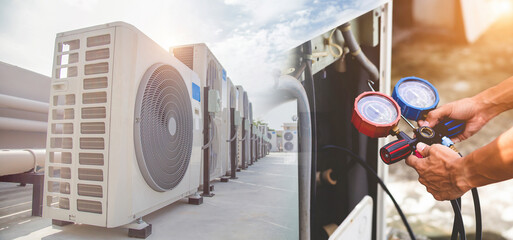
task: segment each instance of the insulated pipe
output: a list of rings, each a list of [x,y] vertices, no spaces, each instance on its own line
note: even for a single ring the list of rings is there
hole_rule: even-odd
[[[351,23],[347,22],[340,27],[345,43],[349,47],[350,52],[365,69],[369,74],[370,80],[375,81],[379,80],[379,72],[375,65],[370,61],[362,51],[353,34],[351,30]]]
[[[46,149],[34,149],[32,150],[0,150],[0,176],[16,174],[27,172],[37,168],[38,167],[44,167],[45,161]],[[60,162],[60,153],[54,153],[54,161]]]
[[[3,94],[0,94],[0,108],[8,108],[27,111],[31,112],[47,114],[49,109],[49,104],[44,102],[37,101],[23,98],[16,97]]]
[[[37,132],[46,133],[47,131],[47,126],[48,126],[47,122],[28,120],[12,118],[0,117],[0,129],[3,130],[26,131],[24,132]]]
[[[311,183],[312,145],[310,109],[307,95],[302,83],[292,76],[288,75],[283,75],[279,77],[277,89],[280,90],[286,91],[297,99],[299,122],[300,142],[301,149],[298,153],[298,165],[299,209],[299,224],[300,222],[299,236],[301,240],[310,239],[310,215]]]

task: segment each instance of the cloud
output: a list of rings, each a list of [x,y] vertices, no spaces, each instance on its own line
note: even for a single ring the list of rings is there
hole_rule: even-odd
[[[312,3],[305,0],[192,0],[188,1],[168,0],[113,0],[109,1],[91,0],[28,0],[22,1],[4,0],[0,7],[0,60],[12,64],[49,76],[51,72],[55,38],[57,33],[115,21],[125,21],[138,28],[165,49],[177,45],[204,42],[209,46],[227,70],[230,77],[235,83],[244,86],[255,106],[258,106],[258,96],[273,84],[272,72],[281,68],[280,55],[324,30],[327,24],[336,22],[348,7],[348,0],[333,1],[329,0],[317,0]],[[255,111],[255,116],[264,116],[267,109]],[[367,2],[374,0],[361,0]]]

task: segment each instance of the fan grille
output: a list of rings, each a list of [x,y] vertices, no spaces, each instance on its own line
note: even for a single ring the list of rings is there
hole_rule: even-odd
[[[272,134],[271,133],[267,133],[267,135],[268,139],[272,139]]]
[[[294,148],[294,144],[290,142],[286,142],[284,145],[284,149],[287,151],[292,151]]]
[[[293,134],[291,132],[288,132],[284,133],[284,139],[287,141],[291,141],[293,138]]]
[[[140,84],[136,101],[135,141],[137,161],[144,178],[150,187],[157,191],[163,191],[170,190],[177,186],[183,178],[188,167],[191,155],[193,136],[193,123],[190,97],[184,80],[176,69],[168,65],[156,64],[147,70]]]

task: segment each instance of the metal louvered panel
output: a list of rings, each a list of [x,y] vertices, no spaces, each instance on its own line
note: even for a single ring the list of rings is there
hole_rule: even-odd
[[[193,129],[192,109],[189,94],[183,78],[175,68],[169,65],[155,64],[148,69],[141,80],[138,91],[136,101],[134,138],[138,165],[145,180],[150,187],[157,191],[163,192],[172,189],[179,184],[185,174],[189,164],[192,149]]]
[[[193,69],[194,55],[194,49],[195,48],[192,46],[187,47],[173,48],[173,55],[183,63],[191,69]]]
[[[92,215],[91,221],[99,223],[106,223],[106,200],[107,186],[106,182],[108,161],[106,153],[109,145],[108,136],[110,117],[109,105],[112,82],[112,58],[113,52],[112,41],[114,33],[113,29],[107,29],[101,32],[92,32],[78,36],[74,35],[62,36],[57,37],[52,83],[48,138],[46,171],[45,184],[47,188],[45,192],[45,211],[52,212],[52,216],[70,216],[65,218],[74,222],[77,210]]]

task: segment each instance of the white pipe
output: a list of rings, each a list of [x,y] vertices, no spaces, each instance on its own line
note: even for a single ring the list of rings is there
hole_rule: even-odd
[[[49,109],[49,104],[47,103],[33,100],[22,98],[12,96],[3,94],[0,94],[0,108],[8,108],[27,111],[32,112],[39,113],[43,113],[47,114]]]
[[[0,150],[0,176],[23,173],[30,171],[39,167],[44,167],[45,161],[46,149],[30,149],[28,150]],[[60,152],[58,155],[57,152],[54,156],[59,163],[60,161]]]
[[[312,158],[312,139],[310,109],[308,98],[305,90],[302,84],[296,78],[289,75],[282,75],[279,79],[277,89],[283,91],[297,99],[299,122],[300,122],[298,130],[301,134],[300,142],[299,146],[301,147],[298,153],[298,173],[299,195],[299,209],[300,239],[310,239],[310,216],[311,180]]]
[[[37,132],[46,133],[47,131],[47,122],[28,120],[12,118],[0,117],[0,129],[3,130],[13,130],[18,131],[33,132]]]

